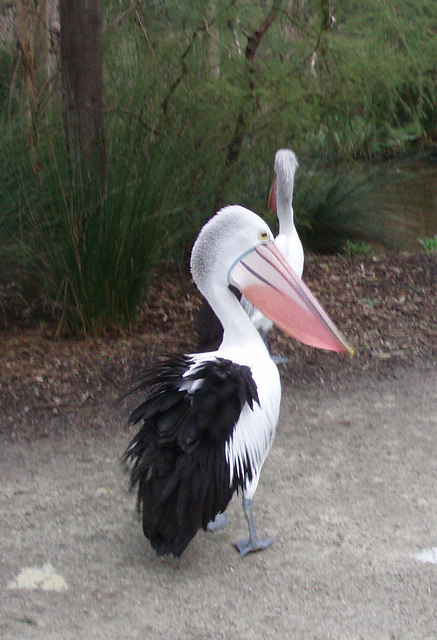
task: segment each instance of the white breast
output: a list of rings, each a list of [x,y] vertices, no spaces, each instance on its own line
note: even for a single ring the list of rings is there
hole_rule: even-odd
[[[229,465],[231,475],[230,480],[231,484],[236,472],[240,478],[244,476],[244,468],[248,462],[253,472],[252,482],[247,479],[244,493],[247,498],[252,498],[257,486],[262,466],[272,444],[279,415],[281,395],[281,386],[278,370],[265,348],[257,353],[258,357],[252,357],[249,364],[246,353],[245,364],[250,366],[253,378],[257,386],[259,398],[259,405],[254,403],[253,412],[247,404],[243,409],[234,431],[232,438],[226,446],[226,458]],[[234,352],[233,360],[236,360]]]

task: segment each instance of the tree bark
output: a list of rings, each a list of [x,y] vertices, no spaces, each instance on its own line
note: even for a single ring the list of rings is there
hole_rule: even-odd
[[[36,79],[39,95],[46,90],[50,72],[50,43],[49,20],[49,5],[48,0],[38,0],[36,22],[34,33],[35,33],[35,39],[34,43],[35,49],[36,71]]]
[[[330,4],[330,0],[321,0],[320,6],[321,8],[321,14],[322,18],[321,23],[321,27],[322,31],[329,31],[331,28],[331,21]]]
[[[38,135],[37,134],[37,126],[38,114],[36,76],[35,47],[35,20],[36,16],[33,0],[18,0],[17,7],[17,38],[23,67],[25,92],[26,98],[26,126],[29,152],[31,164],[35,173],[39,170],[39,166],[37,148]]]
[[[102,20],[99,0],[60,0],[60,7],[62,82],[63,82],[63,110],[64,124],[72,168],[82,180],[98,184],[103,191],[106,169],[106,156],[103,109],[102,54]]]

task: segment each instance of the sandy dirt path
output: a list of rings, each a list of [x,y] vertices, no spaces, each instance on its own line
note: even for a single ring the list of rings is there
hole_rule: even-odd
[[[274,536],[275,544],[266,551],[240,560],[230,543],[246,534],[239,498],[229,506],[230,526],[213,534],[200,532],[180,560],[156,558],[144,537],[135,515],[135,500],[118,460],[131,435],[126,425],[127,408],[98,400],[66,416],[42,413],[39,434],[20,436],[20,415],[13,436],[4,435],[0,453],[1,484],[0,489],[0,639],[5,640],[35,638],[47,640],[125,640],[161,638],[165,640],[265,640],[283,638],[325,640],[417,640],[437,638],[437,564],[417,560],[414,556],[437,545],[437,368],[431,364],[399,371],[382,381],[358,374],[337,388],[314,384],[297,392],[285,387],[278,435],[262,474],[255,505],[259,534]]]

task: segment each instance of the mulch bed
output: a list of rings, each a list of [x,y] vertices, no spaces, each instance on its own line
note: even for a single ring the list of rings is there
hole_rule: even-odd
[[[354,358],[312,349],[296,343],[274,329],[271,342],[272,352],[287,356],[289,363],[280,367],[284,380],[297,386],[314,382],[341,386],[350,376],[358,373],[386,377],[400,365],[409,366],[419,362],[437,362],[437,255],[417,254],[392,255],[357,257],[310,257],[305,265],[304,279],[357,351]],[[202,300],[188,274],[170,271],[156,277],[134,333],[106,340],[56,340],[56,327],[48,322],[41,324],[41,316],[32,321],[31,313],[25,309],[3,330],[0,351],[0,402],[8,423],[14,423],[22,416],[43,411],[58,412],[79,408],[101,393],[111,393],[114,398],[128,387],[134,376],[158,355],[179,351],[190,352],[196,350],[196,336],[192,324]]]

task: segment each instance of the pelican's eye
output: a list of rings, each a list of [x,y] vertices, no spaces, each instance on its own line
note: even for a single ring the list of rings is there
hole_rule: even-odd
[[[270,240],[270,234],[265,230],[259,230],[258,235],[258,239],[263,242],[266,242]]]

